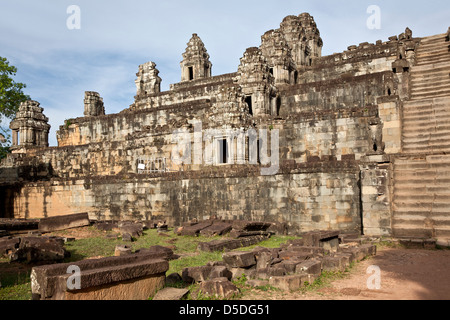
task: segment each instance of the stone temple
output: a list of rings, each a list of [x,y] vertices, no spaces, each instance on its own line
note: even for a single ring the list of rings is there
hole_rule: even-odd
[[[322,57],[323,44],[318,27],[309,13],[285,17],[278,29],[267,31],[261,38],[261,45],[245,50],[235,73],[213,76],[209,53],[199,35],[193,34],[181,59],[181,82],[170,85],[169,91],[161,92],[161,79],[155,62],[148,62],[137,67],[135,103],[117,114],[107,114],[100,93],[86,91],[83,116],[66,121],[57,132],[58,147],[48,147],[49,124],[43,109],[37,101],[24,102],[10,126],[13,134],[12,152],[0,165],[0,218],[39,218],[87,212],[91,220],[140,220],[163,219],[174,226],[193,219],[200,220],[215,216],[231,220],[240,219],[273,222],[290,233],[323,230],[355,231],[367,235],[403,238],[450,239],[450,32],[417,39],[409,28],[385,41],[352,45],[344,52]]]

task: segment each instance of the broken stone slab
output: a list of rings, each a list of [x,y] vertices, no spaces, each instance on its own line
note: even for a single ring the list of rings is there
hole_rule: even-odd
[[[284,291],[295,291],[301,288],[306,283],[312,283],[314,278],[312,275],[302,274],[295,274],[297,275],[278,276],[274,276],[269,279],[269,285]]]
[[[235,238],[240,238],[244,237],[257,236],[257,235],[269,237],[273,234],[271,232],[263,231],[248,231],[236,230],[232,230],[229,234],[230,237]]]
[[[264,222],[252,221],[238,220],[235,220],[231,221],[233,228],[233,230],[248,231],[267,231],[268,228],[272,226],[272,223]]]
[[[177,273],[170,273],[166,278],[166,285],[169,286],[177,285],[177,284],[182,282],[183,281],[181,276]]]
[[[178,235],[183,236],[198,236],[201,230],[206,229],[206,228],[211,226],[213,222],[214,221],[207,221],[199,223],[189,226],[184,226],[178,230]]]
[[[255,255],[256,261],[256,270],[263,269],[270,267],[274,259],[271,251],[267,250],[268,251],[257,251]]]
[[[322,247],[311,247],[303,246],[289,245],[282,251],[291,251],[306,254],[313,255],[317,255],[322,256],[330,252]]]
[[[58,237],[20,237],[18,247],[14,250],[10,252],[9,257],[10,262],[17,261],[26,261],[27,263],[36,262],[60,262],[66,257],[70,256],[69,252],[64,249],[64,238]]]
[[[206,227],[206,228],[201,230],[200,233],[201,235],[210,236],[219,236],[224,235],[228,233],[232,230],[232,226],[230,223],[222,222],[215,222],[210,226]]]
[[[90,224],[88,213],[78,213],[80,214],[75,214],[45,218],[41,219],[39,222],[39,232],[46,233],[80,227],[89,226]]]
[[[309,253],[305,253],[301,251],[288,250],[284,250],[279,252],[279,258],[283,260],[290,260],[303,261],[311,258],[315,256],[314,255]]]
[[[128,255],[132,254],[132,248],[131,246],[123,245],[117,245],[115,248],[115,252],[114,256],[119,256]]]
[[[230,281],[226,278],[216,278],[201,283],[199,287],[200,292],[204,295],[211,297],[222,299],[230,299],[239,294],[240,294],[240,290]]]
[[[228,252],[223,254],[222,257],[227,266],[231,268],[247,268],[256,265],[256,263],[255,252],[246,252],[240,251],[238,252]]]
[[[111,257],[99,259],[85,260],[77,262],[33,267],[31,275],[32,300],[145,300],[152,296],[165,285],[165,274],[169,267],[168,261],[159,257],[158,253],[141,253],[117,257]]]
[[[303,246],[322,247],[326,250],[337,252],[339,245],[339,237],[340,231],[313,231],[302,234]]]
[[[233,275],[231,271],[225,266],[213,266],[211,271],[209,275],[209,279],[220,278],[226,278],[229,280],[231,280]]]
[[[98,221],[94,222],[94,227],[99,230],[102,231],[107,231],[105,232],[111,231],[115,229],[118,229],[118,222],[116,221]]]
[[[346,258],[342,256],[327,256],[322,259],[322,271],[340,272],[344,271],[346,267]]]
[[[0,230],[8,231],[12,232],[16,231],[33,230],[37,230],[39,225],[39,220],[37,219],[14,219],[0,218]]]
[[[189,289],[181,289],[168,287],[158,291],[152,300],[159,301],[171,301],[182,300],[186,298],[190,291]]]
[[[0,239],[0,256],[7,257],[12,253],[16,251],[16,250],[19,246],[20,242],[20,238],[14,238],[10,236],[8,237],[4,237]]]
[[[198,244],[198,249],[202,251],[213,252],[217,251],[232,250],[248,246],[254,245],[258,243],[267,239],[267,237],[263,236],[251,236],[253,237],[248,237],[236,239],[213,240],[209,242],[202,242]]]
[[[256,270],[257,271],[253,274],[249,276],[252,278],[261,279],[269,279],[272,277],[284,276],[288,273],[284,265],[278,264],[277,265],[271,266],[270,267]]]
[[[269,280],[255,279],[251,279],[247,281],[246,284],[252,287],[256,287],[254,288],[260,287],[264,287],[269,286]]]
[[[318,276],[320,276],[320,275],[322,271],[322,260],[316,259],[318,260],[312,259],[311,259],[301,262],[302,263],[296,265],[295,272],[296,273],[306,274],[310,274]]]
[[[175,255],[173,250],[167,247],[156,245],[154,246],[149,247],[151,248],[142,248],[136,251],[135,253],[141,253],[156,254],[160,256],[160,257],[169,261],[178,259],[180,257],[177,255]]]
[[[122,221],[118,223],[118,228],[123,237],[124,234],[128,234],[133,238],[138,238],[142,235],[144,230],[144,226],[142,223],[138,223],[129,221]]]
[[[206,265],[205,266],[189,267],[183,269],[182,271],[182,275],[181,276],[184,282],[189,284],[202,282],[208,280],[212,271],[214,267]]]

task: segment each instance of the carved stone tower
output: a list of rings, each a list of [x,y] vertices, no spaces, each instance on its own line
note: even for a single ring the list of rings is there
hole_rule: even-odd
[[[198,35],[194,33],[191,38],[187,45],[186,51],[183,54],[183,61],[179,64],[181,65],[182,73],[181,81],[187,81],[211,77],[211,73],[212,65],[209,59],[210,57],[202,41]]]
[[[51,126],[48,123],[48,118],[43,113],[43,109],[37,101],[29,100],[21,104],[14,120],[10,124],[10,128],[12,131],[12,149],[19,149],[19,147],[49,147],[48,138],[49,131]]]
[[[161,79],[158,75],[160,70],[156,69],[156,64],[153,62],[148,62],[139,66],[139,70],[137,74],[136,73],[137,78],[135,81],[137,89],[137,95],[138,97],[150,94],[159,93],[161,86]]]
[[[86,93],[85,91],[84,108],[84,116],[87,117],[93,117],[98,116],[105,115],[105,110],[103,100],[100,96],[99,93],[95,92],[87,91]]]
[[[320,36],[320,33],[312,16],[307,13],[303,13],[298,16],[288,16],[281,22],[280,29],[284,35],[292,52],[292,56],[298,69],[302,66],[310,66],[314,58],[321,57],[322,53],[323,42]]]

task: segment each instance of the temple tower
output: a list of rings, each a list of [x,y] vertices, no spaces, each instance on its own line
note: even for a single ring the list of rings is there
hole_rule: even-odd
[[[48,123],[48,118],[43,113],[43,109],[37,101],[29,100],[21,104],[14,120],[10,124],[10,128],[12,131],[12,150],[22,147],[49,147],[48,139],[48,135],[51,127]]]
[[[198,35],[194,33],[191,38],[187,45],[186,51],[183,54],[183,61],[179,64],[181,65],[182,73],[181,81],[187,81],[211,77],[211,73],[212,65],[209,59],[210,57],[202,41]]]
[[[135,81],[137,89],[137,95],[138,97],[150,94],[159,93],[161,86],[161,79],[158,75],[160,70],[156,69],[156,64],[153,62],[148,62],[139,66],[139,70],[137,74],[136,73],[137,78]]]

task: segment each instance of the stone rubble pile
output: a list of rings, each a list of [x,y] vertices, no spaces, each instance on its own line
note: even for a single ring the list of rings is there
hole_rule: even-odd
[[[170,278],[181,278],[183,282],[189,284],[198,283],[202,292],[221,298],[227,298],[238,292],[236,286],[230,281],[241,278],[244,274],[248,280],[247,284],[255,287],[269,285],[287,291],[299,290],[306,283],[312,283],[325,271],[344,271],[351,263],[360,261],[368,257],[376,255],[376,246],[370,243],[364,245],[362,240],[351,235],[341,235],[336,231],[318,231],[305,233],[300,239],[291,240],[278,248],[271,248],[257,247],[250,251],[230,251],[223,254],[223,261],[217,262],[211,262],[203,266],[184,268],[181,275],[169,274]]]

